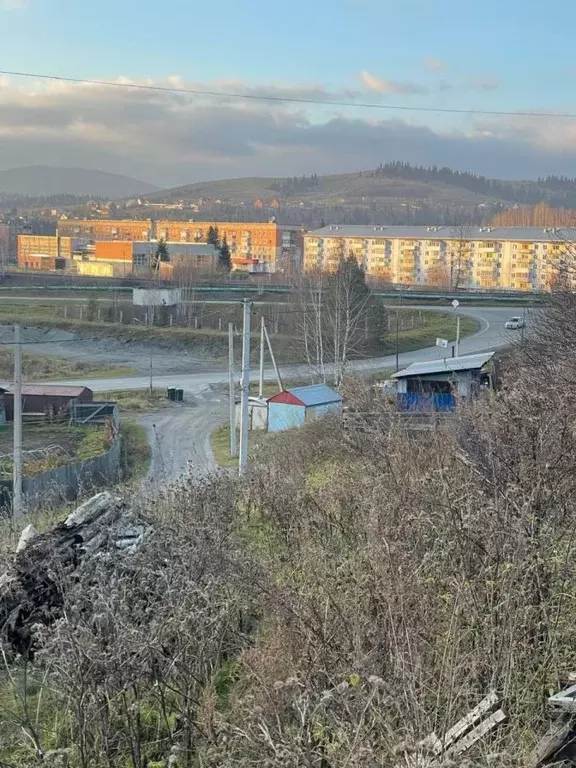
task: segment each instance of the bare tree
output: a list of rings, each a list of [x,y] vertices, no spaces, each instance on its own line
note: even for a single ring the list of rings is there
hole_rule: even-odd
[[[340,255],[336,270],[330,273],[317,272],[302,279],[295,291],[296,301],[294,311],[298,316],[298,336],[307,362],[315,376],[326,382],[328,370],[327,365],[331,367],[333,380],[336,385],[341,384],[349,359],[360,357],[371,349],[375,349],[383,342],[387,329],[385,308],[367,285],[364,273],[353,255],[346,257]]]

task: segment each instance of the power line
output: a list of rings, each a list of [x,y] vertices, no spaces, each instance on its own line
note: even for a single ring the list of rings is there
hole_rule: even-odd
[[[407,112],[440,113],[474,115],[518,117],[561,118],[572,119],[576,118],[576,113],[569,113],[522,111],[488,110],[455,108],[429,107],[384,104],[372,102],[365,102],[347,101],[335,99],[319,99],[276,96],[269,94],[253,94],[223,91],[218,91],[127,83],[69,77],[37,73],[0,70],[0,75],[31,78],[62,82],[139,90],[185,94],[208,97],[240,99],[284,103],[333,106],[349,108],[356,108],[386,110],[395,110]]]

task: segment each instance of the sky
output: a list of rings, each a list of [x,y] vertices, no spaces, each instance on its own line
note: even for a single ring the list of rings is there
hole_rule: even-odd
[[[489,0],[474,4],[455,0],[299,0],[277,3],[261,0],[213,0],[209,2],[136,0],[0,0],[0,70],[211,92],[213,96],[54,81],[0,74],[0,170],[27,165],[81,167],[126,174],[164,187],[229,177],[335,173],[366,169],[391,160],[451,166],[502,178],[533,178],[550,173],[576,175],[576,118],[559,117],[564,113],[576,114],[576,52],[572,38],[576,23],[575,0]],[[534,112],[535,116],[477,114],[481,112]],[[273,96],[274,102],[244,97]],[[476,114],[461,114],[449,110],[476,110]],[[319,102],[293,104],[290,99]],[[353,106],[322,103],[347,102]]]

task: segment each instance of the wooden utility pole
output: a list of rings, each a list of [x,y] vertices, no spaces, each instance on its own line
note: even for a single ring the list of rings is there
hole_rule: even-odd
[[[259,397],[262,398],[263,396],[264,374],[264,364],[265,342],[265,321],[263,316],[261,317],[260,340],[260,349],[259,372]]]

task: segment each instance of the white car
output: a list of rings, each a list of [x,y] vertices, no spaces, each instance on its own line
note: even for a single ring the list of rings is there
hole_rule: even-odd
[[[525,320],[521,317],[513,317],[505,322],[505,328],[514,330],[521,329],[525,327]]]

